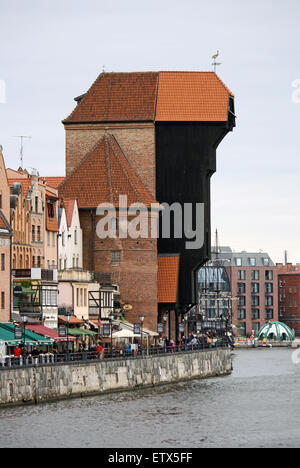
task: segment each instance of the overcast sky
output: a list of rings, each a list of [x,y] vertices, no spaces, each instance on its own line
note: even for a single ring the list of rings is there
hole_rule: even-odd
[[[248,2],[240,0],[154,0],[150,1],[122,0],[0,0],[0,101],[3,96],[3,80],[6,85],[6,104],[0,104],[0,142],[3,146],[7,167],[19,167],[19,141],[14,135],[27,135],[33,138],[24,142],[24,166],[37,168],[42,175],[64,175],[64,131],[61,121],[75,108],[73,98],[86,91],[105,66],[105,71],[211,70],[211,56],[219,49],[221,53],[218,73],[236,97],[237,128],[229,134],[219,147],[217,172],[212,179],[212,230],[218,229],[221,243],[237,250],[257,251],[261,249],[270,253],[274,261],[282,261],[284,249],[288,249],[290,261],[300,262],[300,157],[300,103],[293,102],[292,95],[297,91],[291,84],[300,77],[300,0],[253,0]]]

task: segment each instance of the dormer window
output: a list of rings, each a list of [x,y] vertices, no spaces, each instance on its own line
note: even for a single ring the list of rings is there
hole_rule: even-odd
[[[52,202],[48,202],[48,217],[52,219],[55,217],[54,210],[54,206]]]

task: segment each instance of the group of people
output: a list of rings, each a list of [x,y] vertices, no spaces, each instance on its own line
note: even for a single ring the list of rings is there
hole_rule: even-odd
[[[16,347],[14,349],[14,358],[19,359],[22,357],[23,358],[31,357],[35,360],[38,360],[39,358],[40,352],[35,346],[29,353],[26,348],[26,347],[18,345],[16,345]]]

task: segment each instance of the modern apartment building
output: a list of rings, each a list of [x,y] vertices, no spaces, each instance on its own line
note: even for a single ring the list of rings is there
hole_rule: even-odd
[[[276,266],[270,257],[267,252],[249,253],[245,251],[239,252],[235,252],[229,247],[221,247],[218,256],[226,269],[231,286],[232,297],[234,298],[232,308],[233,320],[233,324],[238,327],[241,335],[250,335],[254,331],[258,331],[263,325],[271,320],[278,320],[278,275]],[[213,254],[213,258],[216,258],[216,254]]]

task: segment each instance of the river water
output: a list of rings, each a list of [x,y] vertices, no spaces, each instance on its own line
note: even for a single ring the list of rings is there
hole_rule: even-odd
[[[196,380],[191,382],[156,388],[38,405],[0,409],[1,432],[0,439],[0,447],[54,447],[163,448],[230,447],[300,447],[300,364],[295,365],[292,360],[292,349],[272,349],[240,350],[234,352],[234,370],[232,375],[224,377],[205,380]]]

